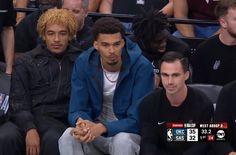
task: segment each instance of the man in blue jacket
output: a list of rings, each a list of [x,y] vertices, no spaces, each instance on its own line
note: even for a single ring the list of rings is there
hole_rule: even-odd
[[[153,75],[152,67],[149,61],[141,55],[140,47],[124,37],[124,29],[121,23],[116,19],[108,17],[98,19],[93,27],[94,47],[83,53],[77,60],[74,66],[72,77],[72,87],[69,116],[70,124],[75,127],[67,129],[59,140],[59,147],[61,155],[88,154],[95,154],[130,155],[139,153],[139,145],[140,141],[139,130],[139,105],[143,97],[154,88]]]

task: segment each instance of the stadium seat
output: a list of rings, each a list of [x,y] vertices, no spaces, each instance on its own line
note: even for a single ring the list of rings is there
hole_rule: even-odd
[[[196,49],[200,43],[201,43],[206,40],[202,38],[194,38],[182,37],[184,38],[179,38],[181,39],[185,42],[190,46],[190,57],[191,57],[195,54],[196,50]]]
[[[223,87],[218,85],[204,84],[188,84],[188,86],[191,86],[189,87],[194,88],[202,92],[209,98],[211,102],[214,106],[214,110],[216,108],[216,104],[218,96],[222,88]]]

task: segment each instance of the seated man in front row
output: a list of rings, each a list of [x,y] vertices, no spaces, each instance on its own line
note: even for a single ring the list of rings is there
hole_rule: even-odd
[[[13,69],[10,97],[10,101],[13,114],[13,120],[22,130],[25,139],[26,149],[26,155],[59,155],[58,144],[58,140],[64,131],[68,126],[67,118],[68,114],[69,101],[71,85],[71,75],[74,62],[78,55],[79,51],[75,47],[70,46],[70,42],[76,34],[78,24],[74,15],[67,10],[63,9],[51,9],[46,12],[40,17],[37,25],[37,29],[45,44],[40,45],[31,51],[26,53],[17,59]]]
[[[184,83],[189,77],[189,67],[187,58],[183,57],[180,53],[174,52],[168,52],[161,58],[159,63],[161,80],[164,88],[155,90],[154,92],[145,97],[140,106],[141,112],[140,118],[141,128],[141,155],[159,155],[157,154],[166,155],[205,155],[207,150],[207,146],[205,143],[183,142],[171,142],[167,141],[167,126],[166,126],[168,122],[189,123],[199,123],[203,122],[205,123],[210,122],[213,114],[213,106],[207,97],[199,91],[189,87]]]
[[[76,61],[72,76],[72,91],[70,104],[69,119],[70,123],[74,128],[68,128],[59,140],[59,147],[61,155],[82,155],[86,154],[97,155],[101,154],[122,155],[134,155],[139,153],[139,145],[140,141],[139,130],[139,105],[143,97],[154,88],[154,79],[152,65],[141,53],[141,51],[137,44],[124,37],[124,29],[121,23],[116,19],[107,17],[98,19],[93,27],[94,47],[83,53]]]
[[[218,142],[214,143],[213,147],[214,149],[215,155],[236,155],[236,102],[236,81],[232,81],[224,86],[218,98],[216,109],[214,116],[214,121],[217,122],[226,122],[228,123],[227,136],[227,141],[225,142]]]

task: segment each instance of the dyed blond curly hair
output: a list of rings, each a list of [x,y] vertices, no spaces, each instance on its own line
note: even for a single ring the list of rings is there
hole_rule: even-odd
[[[69,35],[70,40],[74,38],[76,34],[78,28],[78,24],[76,19],[74,15],[72,13],[65,9],[61,9],[53,8],[54,9],[50,9],[41,15],[38,21],[37,26],[37,30],[39,34],[40,37],[44,37],[45,36],[46,28],[49,25],[58,24],[58,25],[66,27],[68,29]]]

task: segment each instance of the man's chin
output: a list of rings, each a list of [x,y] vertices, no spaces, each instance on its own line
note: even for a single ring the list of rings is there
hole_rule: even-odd
[[[107,63],[108,65],[113,66],[119,63],[117,62],[119,61],[112,61],[114,62],[109,62]]]
[[[164,48],[160,49],[157,50],[161,53],[163,53],[167,50]]]
[[[60,54],[64,53],[64,50],[60,49],[54,49],[50,50],[51,53],[56,54]]]
[[[174,89],[166,89],[166,92],[171,95],[175,94],[176,93],[176,89],[172,88]]]

